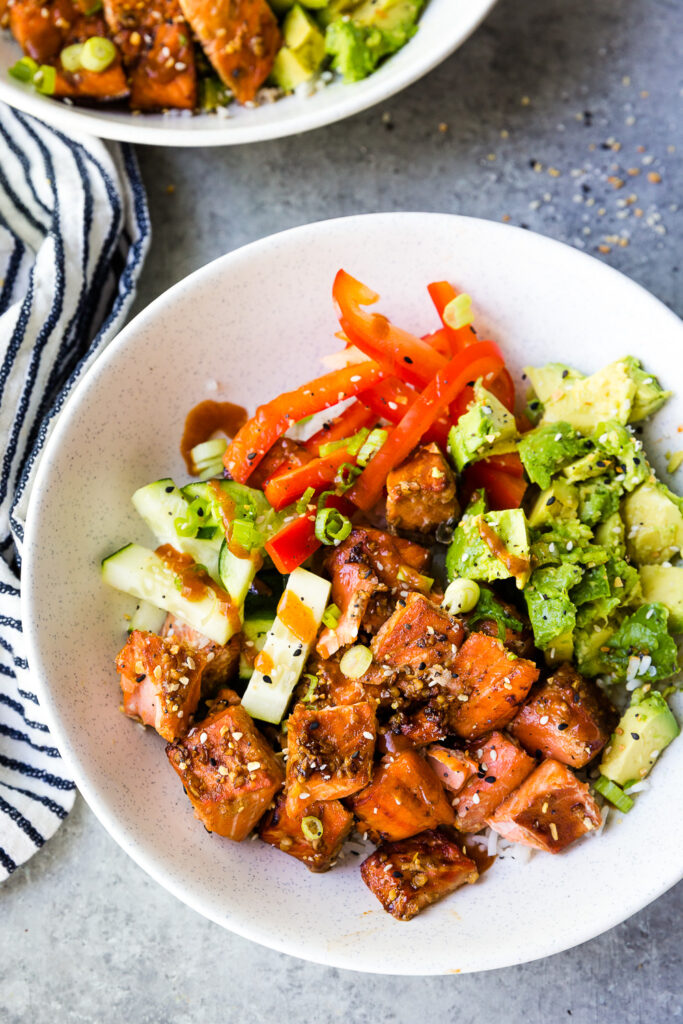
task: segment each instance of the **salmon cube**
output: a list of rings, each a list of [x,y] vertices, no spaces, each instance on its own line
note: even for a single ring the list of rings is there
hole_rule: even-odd
[[[341,615],[336,628],[324,628],[321,632],[316,647],[318,654],[325,659],[331,657],[341,648],[353,643],[356,639],[370,599],[379,586],[379,580],[364,558],[362,544],[357,538],[363,531],[353,531],[344,543],[334,550],[326,560],[326,567],[332,579],[331,599],[340,610]]]
[[[220,701],[211,714],[194,728],[189,735],[165,747],[168,759],[180,778],[197,817],[208,831],[238,841],[244,840],[258,822],[283,784],[284,772],[280,762],[243,707]]]
[[[484,827],[486,820],[495,810],[529,775],[537,764],[515,741],[498,732],[493,732],[489,737],[470,744],[467,751],[468,756],[475,761],[475,773],[465,784],[454,803],[456,811],[455,826],[463,832],[476,833]]]
[[[362,531],[365,536],[363,547],[366,557],[382,584],[394,592],[402,593],[409,590],[421,590],[424,584],[421,575],[429,565],[430,551],[423,546],[379,530],[366,527]]]
[[[433,531],[440,524],[455,518],[459,510],[456,494],[455,477],[444,456],[435,443],[418,447],[407,460],[389,473],[386,480],[387,492],[386,517],[390,525],[404,530],[425,533]]]
[[[428,829],[453,823],[454,814],[441,783],[424,758],[414,750],[407,750],[394,755],[386,755],[376,770],[371,785],[347,801],[364,828],[382,839],[393,841],[408,838]]]
[[[154,728],[165,740],[172,741],[187,732],[201,696],[201,679],[205,665],[205,656],[193,647],[173,638],[163,638],[151,633],[134,630],[119,654],[116,663],[123,695],[122,709],[126,715]]]
[[[530,753],[552,758],[575,768],[582,767],[589,763],[606,744],[617,721],[617,714],[609,701],[593,683],[584,679],[569,663],[560,666],[521,708],[509,726],[509,730]]]
[[[202,676],[202,698],[211,697],[217,688],[229,680],[234,674],[239,663],[240,649],[240,640],[238,635],[234,636],[227,645],[219,645],[177,617],[169,614],[162,629],[161,636],[174,637],[205,655],[205,667]]]
[[[411,746],[418,747],[426,746],[431,743],[435,743],[445,738],[449,733],[448,720],[449,708],[447,702],[439,703],[444,698],[436,698],[417,711],[410,714],[399,712],[390,719],[388,724],[389,728],[385,734],[386,737],[400,735],[407,740],[407,745],[402,749],[406,749]]]
[[[338,800],[316,802],[297,809],[295,817],[288,813],[286,798],[280,797],[274,809],[264,818],[259,831],[261,839],[301,861],[313,872],[323,872],[330,869],[353,825],[353,814]],[[319,838],[308,839],[302,830],[303,819],[311,816],[317,819],[322,827],[322,832]]]
[[[452,663],[464,635],[463,625],[421,594],[411,593],[384,624],[372,641],[373,656],[380,664],[394,668],[407,668],[420,672],[439,666],[445,668]]]
[[[575,840],[601,825],[600,811],[587,786],[578,780],[571,770],[557,760],[547,759],[495,810],[486,823],[506,839],[552,853],[558,853]]]
[[[519,705],[523,702],[539,675],[539,669],[533,662],[519,658],[507,650],[501,641],[481,633],[471,633],[460,649],[453,663],[453,671],[464,690],[454,705],[451,723],[454,733],[466,739],[476,739],[495,729],[502,728],[514,718]]]
[[[376,736],[376,716],[374,706],[365,702],[345,706],[322,708],[308,708],[302,704],[297,705],[288,720],[287,795],[287,807],[289,815],[296,817],[300,808],[313,801],[338,799],[355,793],[367,786],[371,778]]]
[[[361,876],[368,887],[378,899],[386,911],[399,920],[408,921],[430,904],[438,901],[464,884],[475,882],[479,876],[476,864],[462,852],[459,846],[438,830],[424,832],[403,841],[382,844],[361,866]]]
[[[436,743],[427,748],[426,753],[427,761],[444,786],[452,793],[458,793],[469,779],[478,771],[478,763],[464,751],[452,749]]]

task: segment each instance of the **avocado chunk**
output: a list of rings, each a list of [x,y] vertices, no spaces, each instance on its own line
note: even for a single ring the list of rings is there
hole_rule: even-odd
[[[568,592],[580,582],[582,574],[581,568],[575,565],[566,564],[561,566],[536,569],[533,573],[524,593],[536,646],[543,651],[557,649],[550,656],[554,662],[557,650],[561,645],[564,661],[571,657],[573,645],[572,636],[576,620],[576,610]]]
[[[245,618],[242,628],[244,639],[253,655],[263,650],[268,632],[274,621],[276,615],[265,612],[255,613],[250,617]],[[239,679],[249,680],[254,672],[253,658],[248,659],[243,649],[240,654],[239,669]]]
[[[351,20],[339,19],[328,25],[325,36],[325,52],[332,58],[331,67],[343,77],[345,82],[350,83],[362,80],[374,71],[379,60],[378,54],[368,42],[368,33]]]
[[[676,645],[668,631],[668,610],[659,602],[643,605],[631,615],[625,618],[617,630],[605,645],[608,649],[605,655],[614,682],[642,677],[646,682],[668,679],[678,671],[678,654]]]
[[[642,599],[644,603],[658,602],[665,606],[669,613],[669,627],[672,632],[677,633],[683,632],[683,566],[642,565],[639,572],[642,589]]]
[[[603,776],[622,786],[641,780],[648,775],[662,751],[679,735],[680,729],[664,697],[654,690],[629,707],[622,717],[603,755],[600,767]]]
[[[632,561],[638,565],[662,563],[669,560],[683,548],[683,515],[675,496],[662,484],[651,478],[626,497],[622,503],[621,511],[625,527],[627,552]]]
[[[327,2],[320,5],[320,9],[316,11],[316,16],[321,26],[325,28],[330,24],[345,15],[349,15],[355,7],[359,5],[360,0],[327,0]]]
[[[530,570],[529,555],[529,542],[526,518],[522,509],[516,509],[473,514],[468,509],[456,529],[446,557],[446,566],[449,580],[459,577],[490,582],[508,578],[515,578],[520,589],[528,582]]]
[[[606,520],[618,510],[620,502],[620,491],[617,485],[605,479],[597,479],[579,484],[577,488],[579,502],[578,515],[581,522],[593,526],[601,521]]]
[[[626,552],[624,523],[619,512],[614,512],[596,526],[595,531],[595,538],[597,543],[620,557],[624,557]]]
[[[403,47],[417,30],[417,20],[425,0],[364,0],[353,5],[341,4],[341,17],[331,18],[328,11],[321,12],[321,21],[326,27],[325,43],[327,52],[332,58],[332,67],[341,74],[346,82],[359,81],[374,71],[380,61]]]
[[[536,397],[542,405],[549,401],[555,394],[568,386],[575,381],[583,379],[585,375],[561,363],[549,363],[542,367],[525,367],[524,372],[530,382]]]
[[[574,658],[579,672],[585,676],[594,677],[609,672],[609,667],[606,661],[603,649],[615,631],[617,625],[609,623],[601,626],[596,624],[583,628],[577,627],[574,634]]]
[[[579,436],[570,424],[563,422],[541,425],[524,434],[518,442],[518,452],[530,481],[545,489],[550,486],[551,479],[562,467],[588,452],[589,442]]]
[[[388,52],[393,52],[403,46],[417,30],[417,21],[425,0],[365,0],[352,11],[352,19],[357,25],[374,28],[381,31],[386,45],[392,48]]]
[[[607,562],[609,555],[605,549],[594,543],[593,534],[589,526],[581,523],[576,519],[558,519],[553,523],[551,528],[542,532],[532,531],[531,553],[535,566],[567,564],[580,564],[592,567]]]
[[[450,430],[448,441],[451,455],[459,472],[469,463],[486,456],[494,445],[517,436],[517,430],[514,416],[507,410],[499,400],[482,386],[481,381],[476,381],[474,389],[474,401],[468,410]]]
[[[529,527],[535,530],[547,526],[551,526],[559,519],[575,519],[579,503],[579,497],[576,487],[569,483],[561,477],[557,477],[551,483],[549,487],[541,492],[533,503],[528,515]]]
[[[672,391],[665,391],[654,376],[646,372],[638,360],[630,356],[624,359],[628,372],[636,386],[636,392],[633,399],[629,422],[635,423],[651,415],[664,405],[671,395]]]
[[[297,86],[313,77],[321,65],[325,57],[325,38],[312,18],[299,4],[295,4],[287,14],[283,26],[283,34],[284,44],[276,55],[271,74],[274,82],[287,92],[293,91]]]
[[[636,392],[636,385],[629,374],[624,360],[619,360],[608,365],[589,377],[566,381],[544,404],[542,423],[567,422],[582,434],[589,434],[599,424],[612,419],[622,425],[627,423],[630,415],[632,402]]]

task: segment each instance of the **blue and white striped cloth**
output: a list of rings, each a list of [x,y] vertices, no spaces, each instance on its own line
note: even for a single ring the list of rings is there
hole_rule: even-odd
[[[76,141],[0,103],[0,434],[4,448],[0,470],[0,882],[31,857],[57,829],[74,802],[75,788],[44,723],[24,651],[20,606],[21,547],[26,509],[35,469],[56,417],[83,372],[121,328],[130,308],[149,241],[149,223],[145,195],[132,150],[82,136]]]

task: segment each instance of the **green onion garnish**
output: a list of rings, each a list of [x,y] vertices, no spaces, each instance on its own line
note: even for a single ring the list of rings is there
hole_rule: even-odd
[[[296,511],[301,515],[305,512],[308,506],[315,495],[315,491],[313,487],[308,487],[296,504]]]
[[[304,673],[304,677],[308,682],[308,689],[305,695],[301,698],[302,702],[308,703],[315,699],[315,695],[319,680],[317,675],[308,673]]]
[[[301,824],[301,830],[304,836],[309,842],[313,843],[322,838],[323,832],[323,825],[319,818],[311,815],[303,817]]]
[[[75,43],[64,48],[60,54],[60,61],[65,71],[73,73],[79,71],[82,67],[81,60],[83,48],[83,44],[79,43]]]
[[[248,551],[251,551],[254,547],[258,546],[258,535],[251,520],[247,519],[235,519],[231,526],[231,540],[238,545]]]
[[[360,466],[365,466],[376,453],[382,448],[388,437],[388,431],[381,428],[375,428],[370,433],[360,449],[357,456],[357,461]]]
[[[33,81],[34,77],[39,70],[38,63],[31,58],[27,56],[20,59],[8,69],[8,73],[17,80],[28,83]]]
[[[604,776],[600,776],[593,784],[595,790],[620,811],[627,814],[633,806],[634,802],[631,798],[624,793],[620,786]]]
[[[86,70],[97,73],[101,73],[109,67],[117,56],[117,49],[113,42],[105,37],[93,36],[84,43],[81,58],[82,67]]]
[[[340,489],[347,490],[351,487],[361,472],[360,468],[350,463],[344,463],[339,468],[335,481]]]
[[[37,91],[44,95],[54,95],[56,84],[56,72],[55,68],[49,65],[40,65],[38,70],[33,79],[33,83]]]
[[[350,519],[334,508],[325,508],[318,511],[315,521],[315,536],[323,545],[331,545],[339,543],[347,538],[351,532],[352,526]]]
[[[343,448],[347,448],[350,455],[355,455],[360,451],[370,432],[367,428],[361,428],[357,433],[346,438],[324,444],[319,447],[319,453],[320,457],[326,457],[334,452]]]
[[[341,617],[341,611],[337,605],[332,602],[325,610],[322,617],[322,623],[332,629],[336,629]]]

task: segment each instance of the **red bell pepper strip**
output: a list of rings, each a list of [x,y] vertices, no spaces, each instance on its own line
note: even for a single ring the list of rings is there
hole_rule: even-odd
[[[348,497],[360,508],[367,511],[376,503],[382,492],[388,473],[408,456],[428,428],[438,417],[442,410],[450,405],[468,381],[498,370],[503,364],[503,359],[497,346],[492,341],[476,343],[452,358],[437,374],[408,410],[399,424],[394,428],[383,446],[370,461],[349,492]]]
[[[450,358],[452,354],[450,339],[449,328],[444,326],[439,329],[429,334],[422,336],[422,340],[426,342],[437,351],[446,358]]]
[[[239,431],[224,454],[224,464],[233,479],[244,484],[273,444],[292,426],[301,419],[334,405],[346,398],[352,397],[367,389],[387,375],[387,371],[373,361],[351,365],[324,375],[293,391],[284,393],[257,409],[256,414]]]
[[[284,574],[288,574],[298,567],[322,545],[315,535],[315,514],[308,512],[284,524],[280,531],[266,542],[265,547],[277,570]],[[336,508],[345,515],[350,515],[353,511],[353,506],[344,496],[329,495],[325,503],[325,507]]]
[[[480,460],[483,464],[495,470],[520,478],[524,478],[524,467],[518,454],[514,452],[505,454],[490,457],[486,459]]]
[[[466,483],[465,492],[471,493],[479,488],[483,487],[486,491],[491,508],[495,510],[511,509],[520,507],[528,486],[523,478],[506,472],[502,472],[489,464],[492,460],[483,460],[468,467],[465,472]]]
[[[308,451],[318,454],[320,446],[352,436],[363,428],[374,426],[377,421],[377,414],[370,409],[360,401],[355,401],[337,417],[325,425],[303,443]]]
[[[424,387],[445,364],[445,358],[431,346],[420,338],[394,325],[383,315],[368,312],[360,307],[373,304],[379,299],[379,295],[341,269],[337,274],[333,287],[333,297],[342,329],[351,342],[394,375],[420,388]]]
[[[325,457],[315,458],[306,464],[281,473],[277,473],[266,482],[263,491],[272,507],[279,511],[296,501],[311,487],[315,491],[321,491],[333,484],[341,466],[345,463],[355,463],[355,457],[350,455],[345,447],[337,450]]]
[[[398,425],[410,406],[417,400],[418,393],[411,387],[395,377],[388,377],[361,395],[362,401],[378,416]],[[441,416],[425,432],[422,439],[427,442],[434,441],[445,449],[450,424],[447,418]]]
[[[449,282],[441,281],[428,284],[428,291],[435,307],[442,321],[449,340],[451,353],[454,354],[477,341],[477,334],[470,325],[462,328],[452,328],[446,322],[443,315],[446,307],[458,294],[453,286]]]

